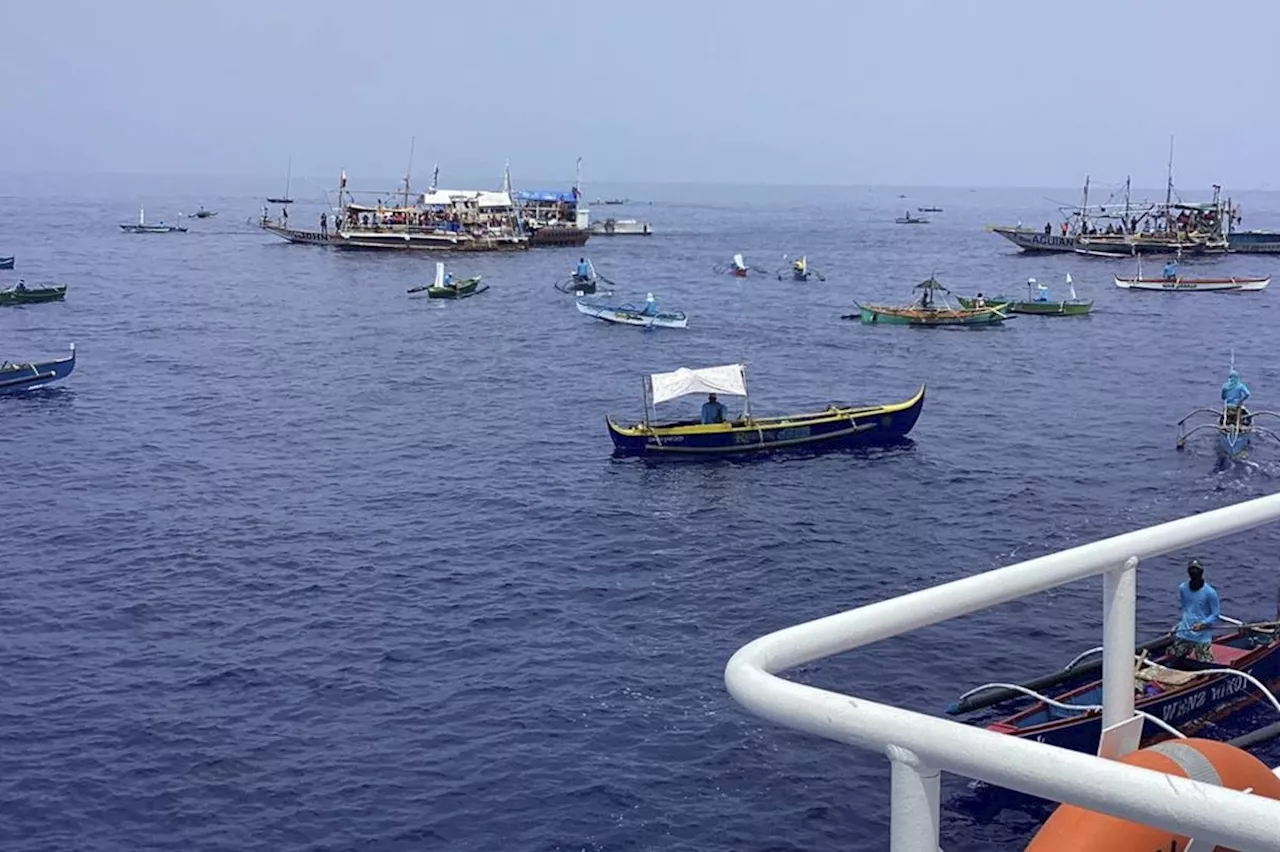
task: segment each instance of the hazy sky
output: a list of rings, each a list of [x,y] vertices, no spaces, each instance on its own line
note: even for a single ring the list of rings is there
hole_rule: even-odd
[[[499,175],[507,158],[515,175],[571,181],[576,157],[583,156],[585,181],[621,181],[1075,187],[1090,173],[1096,181],[1162,187],[1171,132],[1176,136],[1175,181],[1189,192],[1216,182],[1233,189],[1280,187],[1275,92],[1280,5],[1273,0],[1243,2],[956,0],[493,0],[457,3],[249,0],[0,0],[0,171],[281,175],[291,155],[295,176],[403,174],[411,138],[416,136],[415,177],[440,162],[444,175]]]

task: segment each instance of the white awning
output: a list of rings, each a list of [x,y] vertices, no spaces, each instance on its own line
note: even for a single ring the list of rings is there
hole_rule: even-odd
[[[649,377],[652,393],[652,402],[656,404],[686,395],[698,393],[713,393],[746,396],[745,369],[742,363],[696,369],[682,368],[672,372],[653,374]]]

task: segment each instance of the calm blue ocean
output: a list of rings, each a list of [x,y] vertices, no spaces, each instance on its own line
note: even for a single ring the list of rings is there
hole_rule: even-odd
[[[626,298],[654,297],[691,315],[688,330],[647,332],[589,321],[554,287],[584,252],[568,248],[450,260],[456,275],[483,274],[491,290],[455,304],[413,299],[404,292],[432,277],[432,258],[346,254],[285,244],[247,224],[275,185],[232,187],[214,180],[89,185],[10,179],[0,186],[0,252],[19,261],[0,281],[55,279],[70,285],[66,303],[0,310],[0,359],[60,356],[75,341],[80,366],[57,390],[0,401],[4,535],[0,548],[0,847],[8,852],[139,849],[606,852],[830,852],[888,847],[888,763],[883,757],[781,729],[747,714],[725,692],[722,667],[740,645],[773,629],[1072,545],[1274,491],[1280,448],[1260,449],[1254,466],[1216,473],[1209,447],[1174,452],[1175,420],[1215,398],[1233,354],[1260,407],[1280,407],[1277,293],[1173,295],[1120,292],[1110,280],[1133,265],[1069,256],[1024,257],[983,224],[1042,221],[1075,191],[604,187],[587,195],[626,194],[640,203],[593,211],[652,220],[653,238],[593,238],[585,252]],[[756,413],[903,400],[926,382],[929,394],[911,445],[887,451],[766,462],[661,465],[612,460],[603,416],[639,417],[643,373],[746,360]],[[799,672],[796,677],[936,713],[967,687],[1054,669],[1101,639],[1100,583],[1084,583],[941,626]],[[840,319],[856,300],[901,302],[932,272],[957,292],[1019,292],[1030,275],[1059,287],[1068,271],[1097,312],[1082,320],[1026,317],[983,331],[866,327]],[[1148,638],[1171,624],[1186,557],[1200,556],[1228,614],[1247,619],[1275,614],[1277,530],[1264,530],[1146,566],[1140,575],[1140,632]],[[951,852],[1021,848],[1045,811],[972,807],[966,780],[945,779],[944,847]],[[801,252],[828,281],[806,285],[713,275],[735,252],[770,270]],[[178,235],[124,235],[141,203],[155,221],[204,205],[221,213]],[[1246,226],[1280,226],[1280,195],[1243,195]],[[1194,264],[1198,271],[1275,273],[1277,260],[1238,256]],[[893,217],[927,204],[945,208],[925,227],[894,226]],[[322,208],[295,188],[294,224],[312,224]]]

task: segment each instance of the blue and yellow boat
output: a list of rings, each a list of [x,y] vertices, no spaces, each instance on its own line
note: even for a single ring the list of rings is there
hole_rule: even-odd
[[[71,343],[71,353],[68,357],[42,362],[14,363],[6,362],[0,364],[0,395],[14,394],[37,389],[64,378],[73,371],[76,358],[75,345]]]
[[[821,452],[871,446],[891,445],[902,441],[915,425],[923,406],[926,388],[922,385],[912,398],[900,403],[868,406],[830,405],[822,411],[762,418],[751,415],[743,364],[693,369],[684,368],[671,372],[648,375],[644,382],[645,421],[625,427],[607,416],[606,423],[617,456],[676,457],[736,457],[789,450]],[[690,394],[710,394],[702,419],[656,423],[651,416],[651,408],[659,403]],[[736,419],[729,419],[722,404],[715,400],[716,393],[744,398],[743,414]],[[710,406],[711,417],[704,416]]]

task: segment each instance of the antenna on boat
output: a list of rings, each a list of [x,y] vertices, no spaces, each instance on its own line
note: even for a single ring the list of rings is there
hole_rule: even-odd
[[[404,179],[403,206],[408,208],[408,198],[410,185],[410,181],[416,137],[411,137],[411,147],[409,156],[408,165]]]
[[[1174,154],[1174,137],[1171,133],[1170,140],[1168,170],[1166,201],[1166,208],[1170,207],[1172,197],[1173,187],[1172,166]]]

